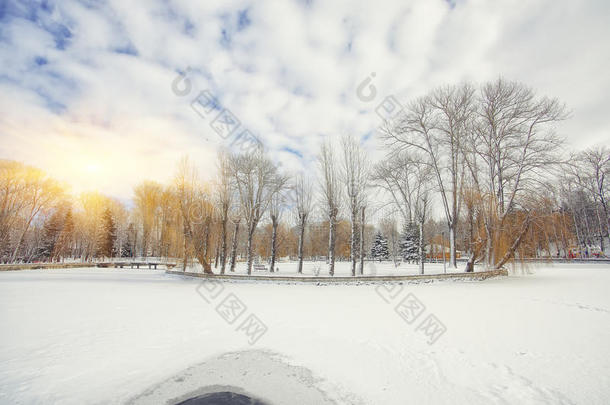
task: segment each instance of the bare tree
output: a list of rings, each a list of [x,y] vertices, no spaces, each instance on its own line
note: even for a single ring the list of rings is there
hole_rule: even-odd
[[[200,187],[196,170],[187,157],[184,157],[179,163],[177,171],[174,179],[176,194],[179,204],[179,211],[181,216],[183,232],[183,261],[182,265],[183,271],[186,271],[186,267],[190,257],[193,253],[207,274],[214,274],[208,261],[206,252],[207,248],[205,241],[207,238],[207,232],[197,232],[195,225],[204,223],[208,220],[212,213],[210,207],[204,199],[205,198]]]
[[[225,271],[227,258],[227,229],[229,218],[229,212],[232,202],[234,192],[232,183],[231,160],[229,155],[223,151],[219,151],[218,156],[217,171],[218,169],[216,191],[218,208],[220,215],[220,241],[219,256],[221,269],[220,273],[224,275]]]
[[[233,237],[232,236],[231,257],[231,262],[230,271],[233,272],[235,271],[236,263],[236,258],[238,239],[239,231],[241,220],[242,219],[238,216],[236,217],[235,217],[233,222],[234,226]]]
[[[433,175],[430,166],[421,164],[419,160],[415,160],[415,171],[414,177],[416,178],[415,205],[414,213],[419,229],[419,236],[418,253],[420,270],[420,274],[424,274],[424,264],[426,259],[425,244],[426,246],[425,224],[428,218],[429,214],[432,197],[431,198],[432,193]]]
[[[312,210],[312,202],[313,192],[312,183],[301,174],[296,177],[294,185],[294,207],[297,220],[297,224],[299,232],[298,245],[298,263],[297,272],[301,275],[303,267],[303,256],[305,232],[306,225]]]
[[[281,176],[278,176],[277,169],[271,161],[263,155],[262,151],[256,151],[232,157],[232,171],[239,196],[241,210],[247,230],[247,245],[246,249],[247,257],[247,271],[249,275],[251,274],[253,259],[253,245],[252,245],[254,233],[260,220],[269,207],[272,197],[285,182],[284,180],[280,181]]]
[[[418,246],[420,265],[420,271],[423,275],[425,258],[424,256],[425,244],[424,225],[428,217],[431,200],[431,194],[434,183],[434,169],[413,149],[401,152],[389,154],[386,159],[375,166],[372,178],[376,185],[389,193],[396,210],[400,212],[404,223],[413,223],[418,225],[420,237]]]
[[[604,146],[600,146],[595,148],[590,148],[576,155],[571,166],[572,175],[576,180],[577,184],[591,196],[593,200],[593,210],[597,218],[599,229],[600,249],[604,253],[604,233],[610,237],[610,214],[608,206],[608,200],[610,197],[610,181],[607,180],[610,175],[610,149]]]
[[[549,187],[545,181],[561,162],[560,152],[563,141],[553,131],[552,124],[567,117],[565,107],[556,99],[538,98],[532,90],[519,83],[500,79],[482,85],[479,96],[477,117],[468,146],[465,150],[466,161],[473,184],[480,196],[482,216],[486,233],[484,240],[487,267],[500,268],[511,258],[531,225],[533,209],[538,201],[536,197]],[[520,223],[511,235],[503,231],[509,218]],[[507,247],[503,253],[493,246],[502,239]]]
[[[397,259],[399,255],[398,247],[399,241],[400,236],[397,229],[396,218],[395,220],[394,212],[390,210],[385,210],[382,214],[380,222],[380,229],[382,234],[387,237],[389,244],[389,251],[393,261],[396,268],[397,264]]]
[[[359,252],[359,274],[362,275],[364,274],[364,259],[365,253],[364,255],[365,243],[365,217],[366,205],[364,202],[360,207],[360,220],[359,224],[360,232],[359,239],[360,243]],[[355,266],[354,259],[352,259],[353,274],[355,271]],[[352,239],[354,236],[353,231],[352,233]]]
[[[9,261],[10,237],[10,233],[15,228],[20,213],[26,208],[25,187],[25,182],[22,181],[26,167],[20,163],[6,160],[0,160],[0,257],[4,261]]]
[[[392,153],[383,160],[374,166],[371,177],[372,182],[378,187],[388,193],[395,208],[402,218],[404,223],[409,223],[415,220],[415,209],[414,192],[416,184],[413,184],[413,180],[410,170],[410,161],[405,153]]]
[[[80,194],[79,203],[81,211],[81,216],[77,233],[80,240],[81,248],[81,259],[87,261],[92,260],[96,255],[98,241],[97,236],[103,213],[110,203],[109,199],[98,192],[88,192]]]
[[[320,181],[321,195],[325,212],[329,222],[329,240],[328,255],[329,275],[334,276],[335,255],[336,233],[337,218],[340,210],[340,184],[338,170],[335,156],[332,145],[329,141],[325,141],[322,145],[318,157],[318,161],[320,173]]]
[[[359,253],[358,240],[358,224],[364,228],[364,219],[366,191],[368,180],[368,166],[367,157],[355,136],[347,135],[341,139],[341,144],[343,155],[341,170],[341,180],[344,186],[344,190],[350,217],[351,232],[350,241],[350,248],[351,268],[352,276],[356,276],[356,265]],[[360,222],[357,216],[361,215]]]
[[[146,181],[134,187],[134,194],[135,212],[142,226],[142,256],[147,257],[151,250],[154,257],[158,252],[155,239],[155,230],[158,220],[158,209],[160,205],[162,186],[158,183],[150,181]]]
[[[456,240],[455,235],[461,203],[461,189],[464,178],[464,166],[462,145],[471,130],[471,125],[475,110],[474,105],[474,89],[469,83],[456,86],[448,86],[436,89],[429,94],[409,104],[403,115],[394,122],[386,123],[382,131],[387,143],[399,150],[411,150],[417,152],[423,162],[431,167],[436,181],[449,232],[450,242],[450,265],[456,268]]]
[[[274,182],[275,184],[275,190],[271,197],[271,201],[269,207],[269,215],[272,227],[271,246],[271,251],[270,272],[274,272],[277,252],[277,231],[285,206],[285,199],[283,193],[287,180],[287,178],[282,176],[277,176]]]
[[[37,216],[45,210],[49,208],[62,198],[63,190],[57,182],[49,177],[41,170],[27,166],[23,172],[23,176],[20,180],[22,184],[24,208],[21,210],[23,222],[23,225],[12,254],[11,260],[13,263],[16,259],[25,237],[32,223]]]

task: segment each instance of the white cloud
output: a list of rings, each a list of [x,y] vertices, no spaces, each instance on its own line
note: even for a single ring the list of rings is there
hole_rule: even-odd
[[[298,1],[225,2],[149,1],[145,9],[130,2],[115,0],[98,8],[67,0],[44,10],[35,5],[9,6],[0,12],[0,92],[0,157],[23,160],[51,171],[80,188],[99,187],[119,197],[130,198],[132,185],[145,178],[167,179],[180,155],[190,154],[208,176],[214,168],[213,150],[223,142],[189,106],[198,91],[208,88],[237,116],[244,126],[258,134],[272,154],[286,168],[310,167],[322,136],[352,132],[362,136],[373,131],[380,121],[373,110],[385,95],[396,94],[403,102],[438,85],[465,80],[484,81],[501,75],[529,84],[543,94],[560,97],[575,114],[558,129],[577,147],[607,141],[610,125],[605,115],[610,108],[610,79],[606,72],[610,59],[610,49],[606,46],[608,5],[601,1],[582,2],[541,0],[524,3],[508,1],[458,1],[453,8],[447,1],[312,2],[310,6]],[[192,67],[193,94],[180,98],[170,91],[177,71]],[[355,87],[373,71],[378,95],[373,102],[365,103],[356,98]],[[101,170],[77,174],[85,159],[98,159]],[[285,150],[286,146],[300,153],[303,159]],[[379,157],[384,151],[371,149]],[[375,140],[366,143],[375,149]]]

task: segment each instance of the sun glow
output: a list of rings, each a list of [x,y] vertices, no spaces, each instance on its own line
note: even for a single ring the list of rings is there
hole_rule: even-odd
[[[87,163],[85,167],[85,171],[91,174],[99,173],[101,170],[101,166],[97,163]]]

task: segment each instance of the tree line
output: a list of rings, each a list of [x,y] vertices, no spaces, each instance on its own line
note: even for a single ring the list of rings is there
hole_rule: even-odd
[[[431,192],[440,202],[449,239],[450,264],[456,267],[456,252],[459,246],[469,257],[466,271],[472,271],[475,261],[481,261],[489,268],[500,268],[516,257],[536,256],[545,250],[551,255],[566,255],[575,244],[583,251],[590,249],[595,234],[603,252],[609,222],[607,202],[609,187],[605,178],[608,174],[610,154],[607,147],[599,147],[571,155],[565,153],[566,143],[555,131],[555,124],[570,117],[565,106],[557,99],[537,95],[535,91],[525,85],[500,79],[477,86],[470,83],[441,87],[409,103],[396,118],[386,121],[382,129],[382,137],[391,150],[386,161],[377,168],[376,178],[392,196],[404,220],[424,223]],[[582,195],[584,202],[572,201]]]
[[[457,266],[458,251],[468,258],[465,270],[472,271],[476,262],[498,269],[516,258],[544,256],[553,257],[592,253],[596,245],[603,253],[610,228],[609,197],[610,150],[605,145],[568,155],[565,141],[555,133],[555,124],[570,116],[559,100],[541,96],[521,83],[501,79],[479,85],[468,83],[438,88],[410,102],[379,129],[385,157],[373,164],[359,138],[344,134],[337,143],[328,137],[319,147],[315,173],[285,173],[260,149],[243,153],[219,150],[215,178],[204,181],[189,158],[182,158],[169,185],[148,180],[136,185],[130,207],[97,191],[74,196],[43,171],[14,161],[0,160],[0,261],[5,262],[84,260],[113,257],[164,257],[180,260],[183,269],[196,262],[208,273],[234,271],[237,260],[244,259],[249,274],[256,260],[268,260],[270,272],[277,270],[278,258],[289,256],[297,261],[297,272],[302,272],[304,259],[326,259],[330,276],[334,274],[335,260],[349,260],[352,275],[363,274],[365,257],[419,262],[422,273],[426,254],[440,244],[444,256],[445,241],[437,237],[446,233],[450,265]]]

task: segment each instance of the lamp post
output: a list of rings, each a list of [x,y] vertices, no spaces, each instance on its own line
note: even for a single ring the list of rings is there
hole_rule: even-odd
[[[443,259],[443,268],[445,274],[446,272],[446,267],[445,256],[444,239],[444,231],[442,232],[441,233],[442,238],[441,243],[441,248]]]

